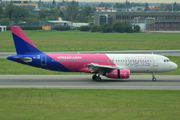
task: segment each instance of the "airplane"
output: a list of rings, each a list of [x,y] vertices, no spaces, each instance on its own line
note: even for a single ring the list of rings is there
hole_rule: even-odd
[[[152,81],[156,81],[155,73],[162,72],[166,72],[175,70],[178,67],[176,63],[172,62],[169,58],[166,57],[161,55],[151,54],[67,54],[47,53],[47,54],[40,51],[28,37],[19,26],[11,26],[11,30],[16,50],[17,54],[18,55],[12,55],[7,57],[8,60],[14,61],[23,64],[36,67],[55,71],[68,72],[80,72],[91,73],[93,74],[92,79],[96,81],[101,81],[101,77],[99,76],[104,76],[108,78],[122,79],[126,79],[130,77],[130,72],[133,73],[152,73]]]

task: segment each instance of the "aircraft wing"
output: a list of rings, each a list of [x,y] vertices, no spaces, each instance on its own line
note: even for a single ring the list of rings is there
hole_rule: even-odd
[[[88,69],[92,70],[92,72],[97,72],[101,70],[109,71],[115,69],[123,69],[123,67],[117,66],[119,67],[113,66],[101,65],[93,63],[92,63],[88,65]]]

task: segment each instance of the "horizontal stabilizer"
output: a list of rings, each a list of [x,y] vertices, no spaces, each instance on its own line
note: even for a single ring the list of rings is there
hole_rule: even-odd
[[[22,57],[24,58],[20,57],[12,57],[20,60],[21,60],[27,63],[30,62],[32,62],[32,58],[28,57]]]

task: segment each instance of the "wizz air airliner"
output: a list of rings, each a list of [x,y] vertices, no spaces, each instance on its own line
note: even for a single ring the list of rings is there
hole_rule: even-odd
[[[96,81],[101,81],[101,77],[99,76],[105,76],[109,78],[126,79],[130,77],[130,72],[133,73],[152,73],[152,81],[156,81],[155,74],[155,73],[162,72],[166,72],[175,70],[178,67],[177,64],[171,61],[166,57],[161,55],[151,54],[57,54],[51,53],[53,54],[48,54],[44,53],[39,50],[22,30],[19,26],[11,26],[12,35],[13,37],[17,55],[12,55],[7,58],[8,59],[19,63],[28,65],[40,68],[51,70],[65,72],[80,72],[91,73],[93,74],[92,79]]]

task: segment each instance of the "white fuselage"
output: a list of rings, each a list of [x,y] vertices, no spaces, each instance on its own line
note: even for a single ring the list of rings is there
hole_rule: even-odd
[[[177,69],[177,65],[173,62],[172,62],[166,57],[160,55],[150,54],[107,54],[107,55],[114,63],[117,67],[128,69],[132,72],[130,73],[144,73],[161,72],[166,72],[171,71]]]

